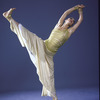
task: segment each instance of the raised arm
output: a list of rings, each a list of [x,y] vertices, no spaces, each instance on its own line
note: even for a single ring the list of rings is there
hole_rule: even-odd
[[[66,17],[72,12],[76,10],[81,6],[79,5],[77,5],[65,11],[59,20],[57,24],[58,26],[62,26],[63,23]]]
[[[79,26],[83,20],[83,9],[85,6],[84,5],[80,5],[80,7],[78,9],[79,14],[79,18],[76,24],[72,27],[68,29],[69,33],[69,38],[73,32],[74,34],[74,32]]]
[[[69,33],[70,36],[77,28],[78,28],[81,23],[83,19],[83,13],[82,8],[79,8],[78,10],[79,14],[79,18],[76,24],[72,27],[68,29]]]

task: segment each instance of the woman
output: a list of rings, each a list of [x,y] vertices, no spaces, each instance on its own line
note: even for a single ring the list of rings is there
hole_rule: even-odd
[[[50,96],[54,99],[52,100],[57,100],[56,91],[55,92],[54,75],[54,67],[53,58],[56,53],[61,46],[65,43],[72,34],[78,27],[82,21],[83,19],[83,14],[82,10],[84,7],[84,5],[77,5],[66,11],[64,13],[61,17],[56,25],[52,31],[48,39],[44,40],[43,40],[37,36],[33,33],[28,30],[20,24],[13,19],[11,15],[12,15],[12,13],[15,9],[16,8],[12,8],[6,12],[3,13],[3,15],[10,23],[10,27],[13,32],[17,35],[20,42],[23,47],[27,47],[26,48],[29,54],[30,58],[37,69],[37,73],[39,77],[39,79],[43,86],[42,95],[43,96]],[[66,21],[65,18],[72,12],[76,10],[78,10],[79,14],[79,18],[77,22],[74,26],[71,26],[75,23],[74,18],[70,18],[66,19]],[[64,19],[65,21],[64,23]]]

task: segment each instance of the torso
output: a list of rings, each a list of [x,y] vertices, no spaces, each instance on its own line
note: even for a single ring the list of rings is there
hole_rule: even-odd
[[[46,46],[50,51],[55,53],[55,51],[56,53],[59,48],[60,47],[68,40],[68,32],[69,34],[68,29],[64,29],[62,30],[58,28],[54,28],[51,33],[48,39],[46,41],[45,39],[45,44]]]

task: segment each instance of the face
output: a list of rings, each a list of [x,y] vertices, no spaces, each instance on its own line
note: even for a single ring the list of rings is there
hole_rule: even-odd
[[[69,27],[73,25],[75,21],[74,18],[69,18],[65,20],[65,25],[66,23]]]

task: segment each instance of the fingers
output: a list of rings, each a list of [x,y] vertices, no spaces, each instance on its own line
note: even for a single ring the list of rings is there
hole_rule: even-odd
[[[84,8],[85,7],[82,3],[80,6],[79,4],[79,8]]]
[[[76,6],[79,8],[77,9],[82,8],[86,7],[82,4]]]
[[[82,9],[83,8],[86,7],[82,4],[80,5]]]

